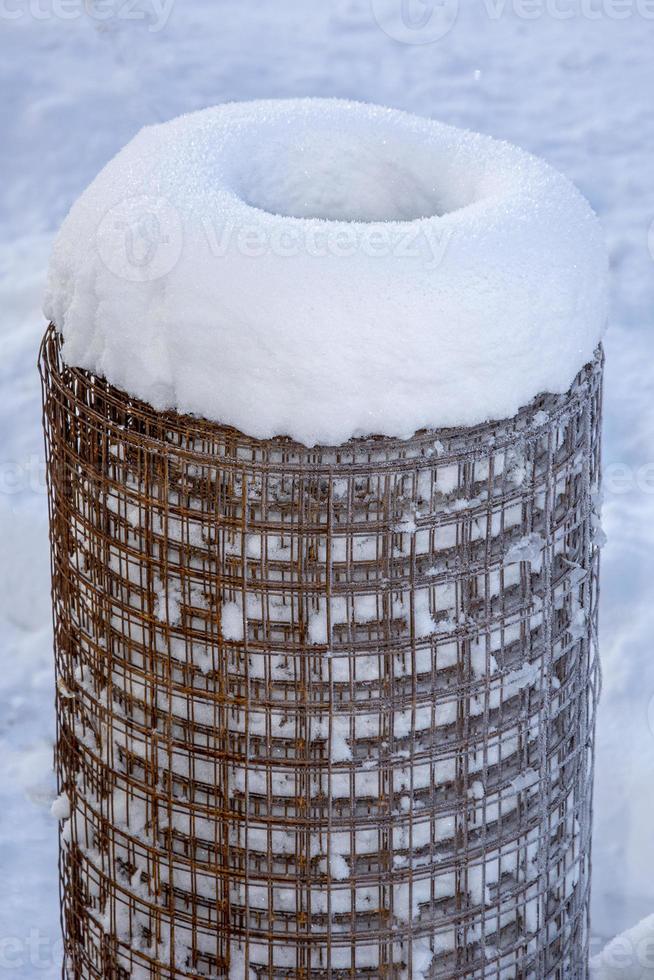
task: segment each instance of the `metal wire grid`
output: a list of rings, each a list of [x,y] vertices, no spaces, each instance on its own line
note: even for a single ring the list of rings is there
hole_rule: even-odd
[[[508,978],[586,978],[594,714],[599,690],[596,649],[601,351],[564,396],[543,396],[508,422],[418,434],[410,441],[376,438],[312,450],[282,439],[261,442],[207,421],[152,410],[96,377],[62,363],[58,334],[50,327],[40,352],[50,493],[58,726],[58,776],[71,810],[61,829],[60,870],[66,978]]]

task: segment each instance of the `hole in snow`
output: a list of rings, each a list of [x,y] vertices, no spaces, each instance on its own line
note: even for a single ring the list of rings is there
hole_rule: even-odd
[[[364,222],[405,221],[440,215],[469,203],[470,199],[462,199],[462,190],[458,181],[444,182],[442,162],[415,141],[387,137],[381,133],[363,134],[302,130],[296,139],[267,138],[265,133],[242,154],[240,175],[237,181],[239,194],[247,204],[278,216]],[[246,168],[241,167],[246,157]]]

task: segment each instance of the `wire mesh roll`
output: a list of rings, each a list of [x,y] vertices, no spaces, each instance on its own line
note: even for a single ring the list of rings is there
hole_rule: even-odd
[[[593,735],[599,676],[596,650],[601,351],[566,394],[541,396],[511,420],[464,429],[421,432],[411,439],[369,438],[311,450],[284,438],[260,441],[209,421],[156,410],[62,359],[60,338],[50,326],[40,351],[50,498],[57,689],[61,894],[66,978],[319,978],[584,979],[587,973]]]

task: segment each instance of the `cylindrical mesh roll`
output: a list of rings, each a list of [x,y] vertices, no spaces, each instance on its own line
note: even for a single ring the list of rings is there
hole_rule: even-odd
[[[466,429],[421,432],[409,441],[374,437],[334,448],[306,448],[284,439],[257,441],[220,425],[151,408],[82,370],[65,367],[56,333],[49,328],[41,355],[50,491],[58,705],[58,769],[61,794],[61,880],[67,978],[525,978],[586,978],[593,726],[598,687],[596,640],[601,353],[565,395],[543,396],[509,421]]]

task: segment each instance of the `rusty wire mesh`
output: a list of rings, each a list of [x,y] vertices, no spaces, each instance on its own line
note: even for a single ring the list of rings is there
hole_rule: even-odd
[[[66,978],[99,978],[582,978],[586,976],[593,732],[598,686],[596,646],[598,489],[601,355],[580,374],[567,396],[543,396],[509,422],[419,434],[407,441],[371,437],[336,448],[308,449],[283,439],[260,442],[217,424],[153,410],[85,371],[64,366],[56,331],[48,329],[41,356],[49,469],[58,704],[58,775],[71,812],[62,825],[60,866]]]

